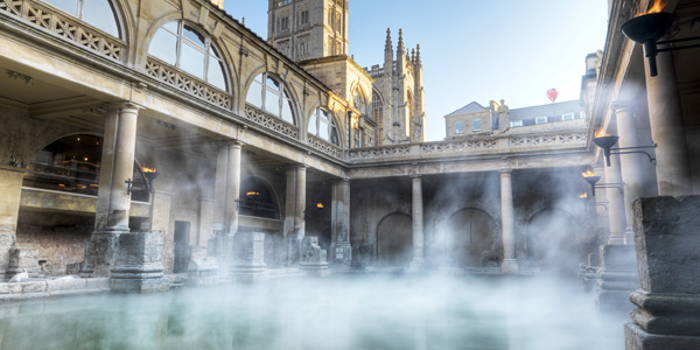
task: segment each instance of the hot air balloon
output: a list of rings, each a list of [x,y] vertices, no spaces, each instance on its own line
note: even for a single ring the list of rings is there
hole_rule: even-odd
[[[552,103],[554,103],[557,99],[559,94],[557,89],[551,88],[553,89],[551,89],[547,91],[547,96]]]

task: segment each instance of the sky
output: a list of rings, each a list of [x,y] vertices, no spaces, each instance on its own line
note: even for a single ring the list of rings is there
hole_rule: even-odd
[[[510,109],[549,103],[545,92],[551,88],[559,89],[559,101],[579,99],[581,78],[585,71],[585,55],[603,48],[607,29],[607,0],[350,0],[350,17],[349,27],[350,53],[360,65],[366,67],[383,62],[386,29],[391,28],[395,46],[399,28],[403,28],[406,46],[411,48],[420,43],[424,69],[425,110],[427,118],[427,137],[429,141],[442,140],[445,136],[444,116],[474,100],[486,106],[492,100],[505,100]],[[225,10],[237,19],[245,18],[245,25],[263,37],[267,38],[267,0],[225,0]]]

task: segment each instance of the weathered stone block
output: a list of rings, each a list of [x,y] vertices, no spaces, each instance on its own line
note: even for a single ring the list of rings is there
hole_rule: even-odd
[[[54,292],[64,290],[75,290],[82,289],[86,288],[86,279],[76,278],[68,276],[47,281],[47,288],[48,292]]]
[[[105,289],[103,290],[109,289],[109,278],[87,278],[83,280],[87,281],[86,282],[86,288],[89,289]]]
[[[31,282],[23,282],[18,284],[21,286],[21,292],[24,293],[36,293],[45,292],[47,289],[47,285],[46,281],[33,281]]]
[[[625,333],[627,350],[645,350],[668,349],[681,350],[700,349],[700,268],[700,196],[676,198],[668,197],[644,198],[634,202],[635,238],[641,287],[631,295],[630,300],[639,307],[630,315],[634,323],[627,324]]]
[[[700,226],[700,196],[677,198],[670,197],[644,198],[634,202],[635,233],[641,288],[648,292],[655,293],[687,293],[700,294]]]
[[[126,232],[95,232],[86,244],[85,253],[85,259],[81,271],[81,276],[86,277],[108,277],[114,262],[114,257],[119,241],[120,235]]]
[[[163,234],[159,232],[134,232],[120,234],[110,279],[110,289],[115,292],[140,293],[158,292],[169,289],[169,283],[164,276],[162,262],[162,255],[164,240]]]
[[[4,232],[0,226],[0,280],[2,280],[7,270],[10,258],[10,248],[14,245],[15,239],[14,232]]]
[[[234,246],[234,262],[232,270],[233,278],[238,281],[245,282],[250,282],[265,279],[266,265],[264,260],[265,254],[264,248],[265,234],[258,232],[240,232],[236,234]]]
[[[26,272],[30,275],[35,277],[41,275],[41,267],[39,264],[39,254],[38,249],[30,245],[24,244],[17,244],[9,250],[9,261],[6,276],[8,279],[19,273]]]
[[[320,247],[318,237],[312,236],[306,236],[302,242],[301,255],[299,266],[309,274],[320,276],[327,275],[329,266],[327,259],[327,251]]]

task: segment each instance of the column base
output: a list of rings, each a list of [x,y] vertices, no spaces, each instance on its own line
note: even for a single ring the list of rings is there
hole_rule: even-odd
[[[700,336],[682,336],[670,335],[654,334],[646,332],[640,327],[632,322],[625,325],[625,350],[695,350],[700,349]]]
[[[333,254],[333,258],[332,260],[334,264],[349,265],[352,263],[352,245],[348,242],[339,242],[341,243],[336,243],[331,246],[331,251]]]
[[[130,233],[127,231],[107,231],[105,232],[94,232],[86,244],[85,251],[85,257],[80,269],[80,276],[84,278],[97,277],[109,277],[114,261],[114,255],[117,249],[119,238],[122,234]]]
[[[235,281],[244,282],[255,282],[266,278],[267,267],[264,260],[265,252],[265,248],[264,243],[266,234],[258,232],[238,232],[235,238],[234,245],[234,263],[231,270],[231,276]]]
[[[626,243],[625,233],[618,233],[616,234],[611,234],[608,240],[607,244],[610,245],[625,245]]]
[[[237,265],[232,268],[231,273],[231,279],[237,282],[249,283],[267,280],[267,269],[266,265]]]
[[[518,274],[519,272],[519,264],[518,259],[504,259],[501,266],[501,272],[505,274]]]
[[[111,270],[110,287],[113,292],[122,293],[149,293],[165,291],[169,289],[169,282],[164,276],[162,262],[162,253],[164,242],[163,233],[147,232],[135,232],[133,233],[124,233],[119,236],[114,262],[114,266]]]
[[[600,247],[600,254],[602,266],[599,273],[598,279],[594,286],[595,302],[599,309],[603,311],[620,314],[626,314],[633,310],[633,306],[629,299],[630,294],[639,287],[639,279],[636,268],[636,259],[634,246],[628,245],[605,245]]]

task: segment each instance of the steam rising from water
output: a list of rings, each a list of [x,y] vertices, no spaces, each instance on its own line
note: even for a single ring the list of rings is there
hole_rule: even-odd
[[[346,278],[278,280],[258,284],[183,290],[160,295],[138,296],[96,296],[0,306],[0,349],[336,349],[416,349],[542,350],[617,349],[622,348],[622,328],[619,322],[600,318],[590,300],[575,283],[543,278],[517,279],[434,276],[430,277],[359,276]]]

